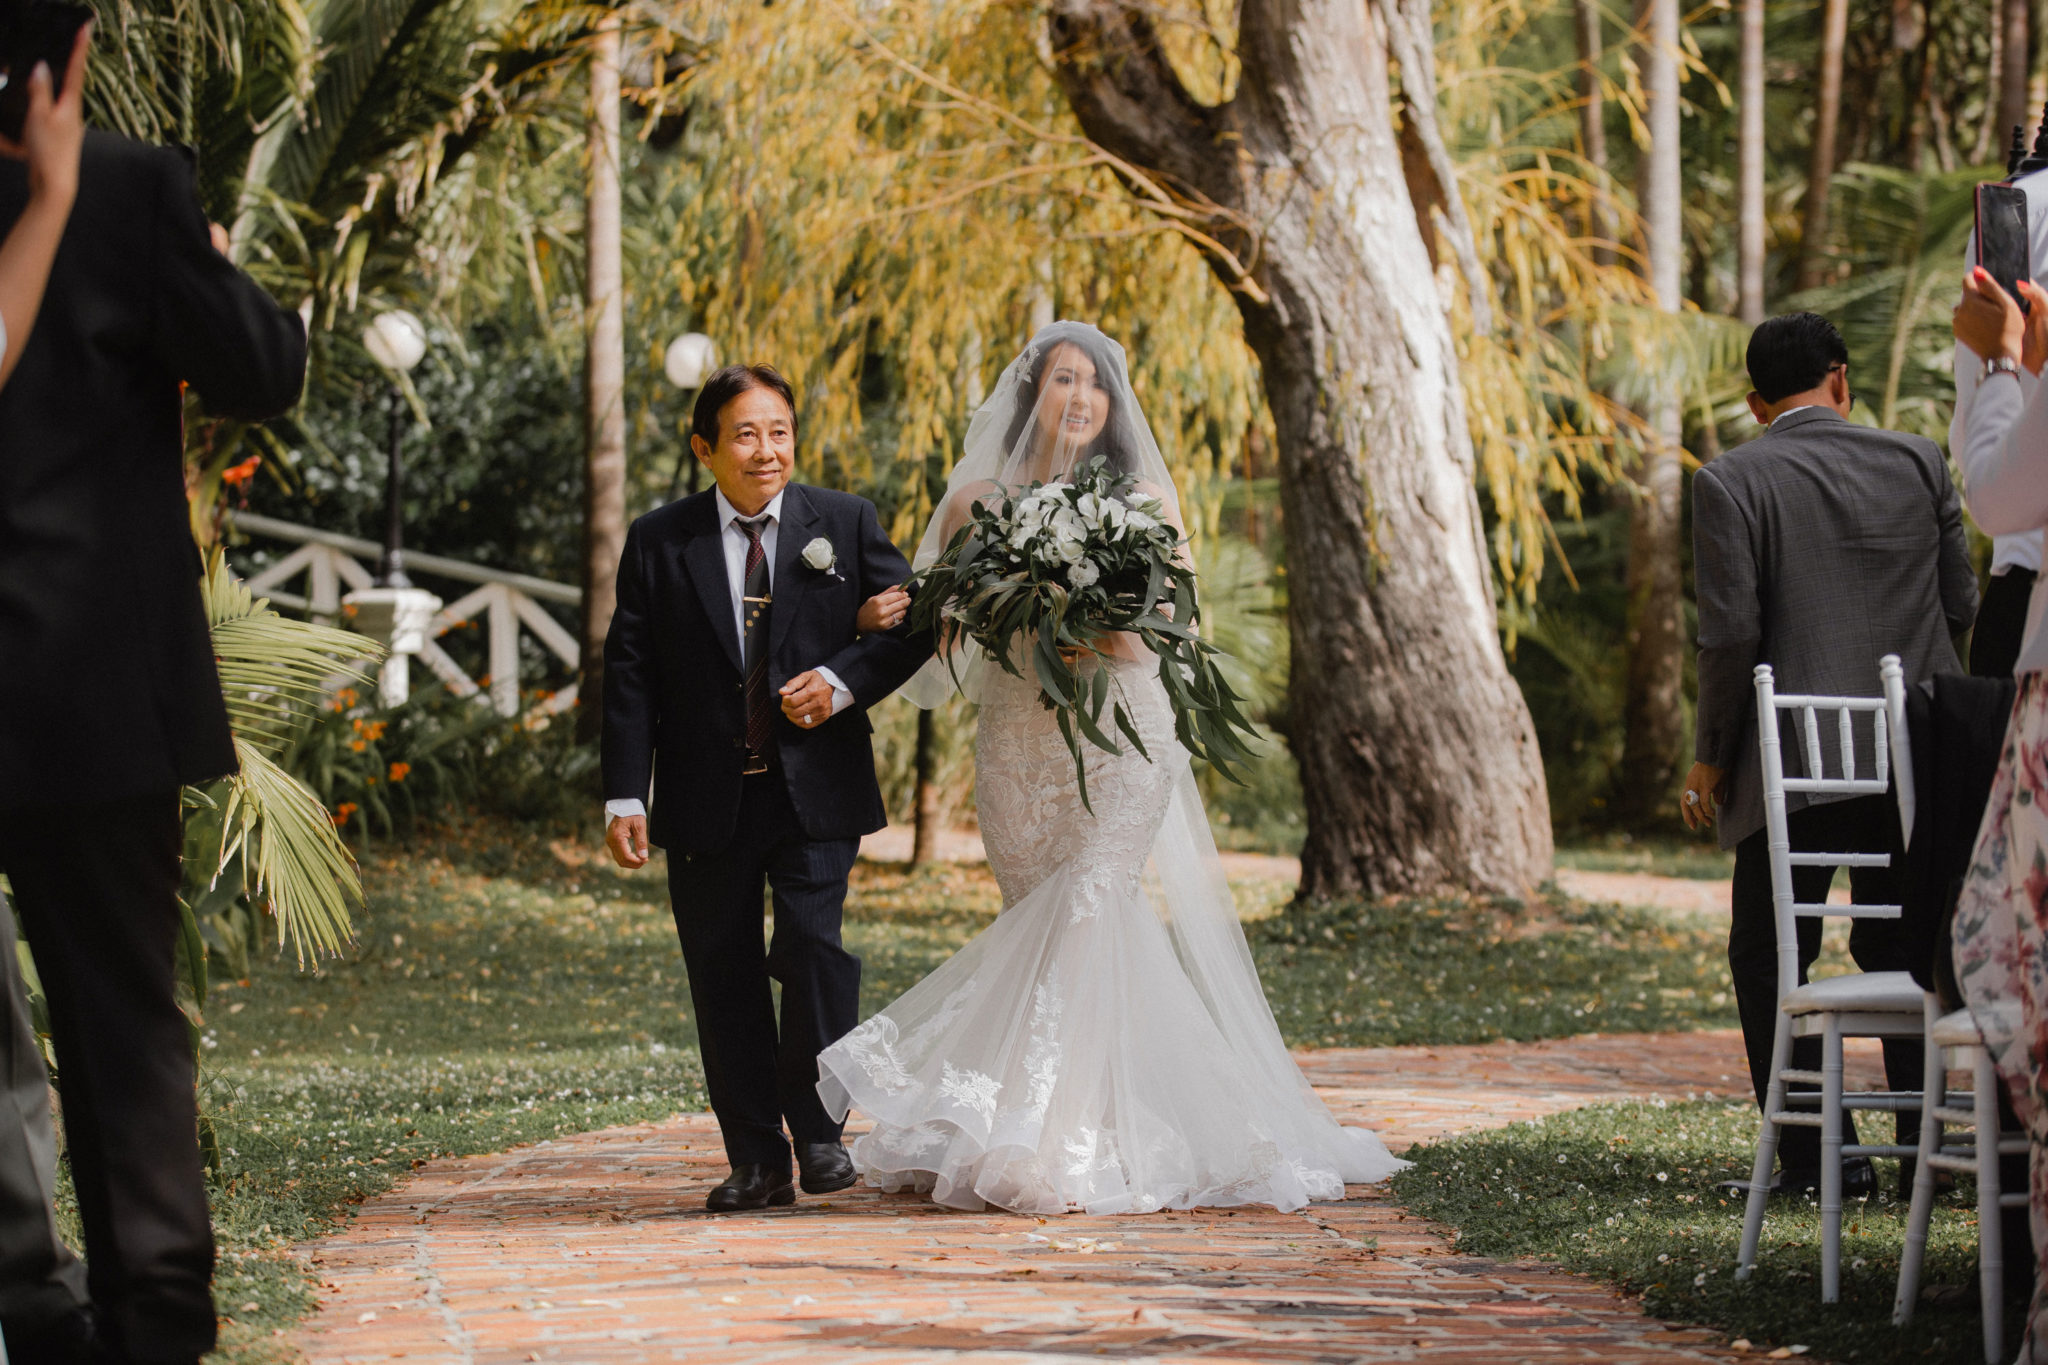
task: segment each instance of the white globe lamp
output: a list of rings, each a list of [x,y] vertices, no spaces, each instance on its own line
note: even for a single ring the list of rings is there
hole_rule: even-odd
[[[417,316],[405,310],[390,310],[377,315],[362,334],[363,345],[373,360],[384,369],[407,373],[423,359],[428,344],[425,327]]]
[[[679,336],[666,347],[663,363],[664,375],[677,389],[687,392],[700,389],[717,366],[716,350],[712,339],[702,333],[690,332]],[[697,493],[698,465],[694,462],[689,442],[685,437],[668,493],[668,501],[674,501],[682,485],[685,466],[689,469],[689,493]]]
[[[712,339],[702,333],[692,332],[679,336],[668,345],[664,357],[664,372],[671,384],[682,390],[698,389],[716,366],[716,352]]]

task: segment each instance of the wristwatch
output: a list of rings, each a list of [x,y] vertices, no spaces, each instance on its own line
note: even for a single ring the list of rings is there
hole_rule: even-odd
[[[1995,374],[2002,373],[2011,375],[2017,379],[2020,374],[2020,368],[2017,362],[2008,356],[1996,356],[1984,362],[1981,380],[1987,380]]]

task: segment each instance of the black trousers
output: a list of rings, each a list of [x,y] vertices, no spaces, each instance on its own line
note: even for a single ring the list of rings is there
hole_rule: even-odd
[[[812,841],[804,835],[787,795],[781,769],[746,778],[734,841],[720,852],[673,857],[670,866],[670,895],[689,980],[709,1095],[732,1164],[790,1164],[790,1142],[838,1142],[842,1126],[828,1115],[816,1091],[818,1053],[854,1028],[857,1018],[861,962],[841,944],[841,922],[849,875],[858,853],[858,839]],[[762,922],[764,880],[772,894],[775,930],[764,956]],[[781,1016],[778,1028],[770,980],[781,984]]]
[[[1751,1077],[1760,1108],[1767,1097],[1777,1016],[1776,937],[1766,831],[1759,830],[1738,843],[1733,878],[1729,960]],[[1856,902],[1900,904],[1901,854],[1897,807],[1892,797],[1871,795],[1810,807],[1789,814],[1788,830],[1793,851],[1888,852],[1894,856],[1891,867],[1849,869]],[[1858,919],[1851,925],[1850,954],[1865,972],[1907,969],[1897,921]],[[1923,1046],[1918,1040],[1886,1040],[1883,1045],[1887,1085],[1894,1090],[1918,1090],[1922,1082]],[[1790,1125],[1780,1132],[1779,1163],[1785,1171],[1814,1171],[1820,1163],[1819,1129]],[[1793,868],[1795,899],[1808,903],[1824,900],[1836,870],[1829,868]],[[1803,917],[1797,923],[1801,983],[1820,952],[1822,921]],[[1817,1071],[1821,1066],[1821,1039],[1811,1037],[1793,1040],[1792,1066]],[[1919,1140],[1918,1110],[1897,1114],[1897,1141],[1911,1146]],[[1852,1115],[1843,1135],[1845,1142],[1856,1142]]]
[[[174,945],[179,929],[181,822],[178,795],[174,793],[73,807],[31,807],[0,810],[0,870],[6,871],[49,1004],[70,1164],[84,1227],[90,1292],[102,1326],[125,1359],[153,1362],[193,1361],[215,1345],[215,1314],[210,1292],[214,1252],[197,1132],[194,1065],[187,1023],[174,1000]]]
[[[1991,576],[1981,602],[1971,635],[1969,666],[1972,675],[1983,677],[2010,677],[2017,661],[2027,623],[2028,606],[2037,575],[2031,571],[2011,567],[2004,573]]]

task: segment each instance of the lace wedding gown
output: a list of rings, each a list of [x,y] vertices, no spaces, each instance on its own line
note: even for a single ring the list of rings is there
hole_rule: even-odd
[[[819,1091],[833,1114],[856,1108],[875,1122],[851,1151],[867,1182],[886,1190],[917,1189],[943,1205],[974,1210],[990,1204],[1022,1213],[1105,1213],[1259,1203],[1291,1211],[1315,1199],[1341,1199],[1345,1182],[1378,1182],[1403,1167],[1368,1130],[1339,1127],[1286,1051],[1257,977],[1154,660],[1111,664],[1151,759],[1084,747],[1092,814],[1082,806],[1070,754],[1034,682],[986,667],[976,749],[981,833],[1006,906],[993,924],[925,980],[821,1054]]]

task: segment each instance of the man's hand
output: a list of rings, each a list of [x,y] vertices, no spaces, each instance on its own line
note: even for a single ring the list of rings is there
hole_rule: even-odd
[[[793,677],[780,690],[783,712],[792,722],[805,729],[814,729],[832,716],[833,688],[814,669]]]
[[[232,247],[231,236],[227,229],[218,223],[209,223],[209,235],[212,245],[221,256],[232,258]]]
[[[1724,770],[1703,762],[1696,762],[1687,775],[1684,792],[1681,797],[1681,814],[1689,829],[1698,830],[1709,827],[1715,822],[1718,806],[1726,801],[1728,785]]]
[[[53,92],[52,72],[40,61],[29,76],[29,103],[19,143],[0,137],[0,154],[28,163],[30,199],[57,206],[67,213],[76,196],[79,164],[84,134],[82,92],[93,25],[89,22],[78,31],[60,95]]]
[[[606,845],[618,865],[629,870],[634,870],[647,865],[650,855],[646,815],[613,817],[609,822],[606,833]]]

